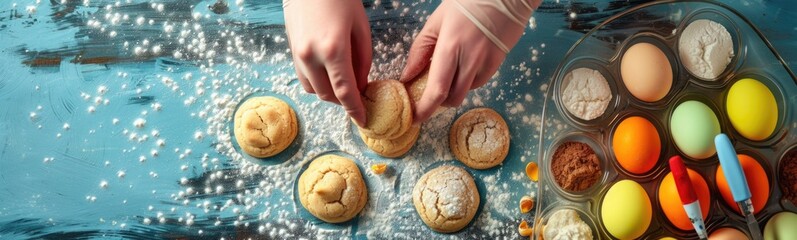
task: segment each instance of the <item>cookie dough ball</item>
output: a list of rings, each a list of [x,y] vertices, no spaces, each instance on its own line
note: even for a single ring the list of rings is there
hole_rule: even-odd
[[[450,149],[457,159],[469,167],[476,169],[487,169],[501,164],[507,156],[509,149],[510,137],[508,127],[505,121],[498,113],[491,109],[487,108],[477,108],[467,112],[457,119],[453,124],[450,131],[449,140]]]
[[[317,158],[311,162],[307,169],[303,172],[298,181],[298,188],[300,200],[303,207],[316,217],[326,222],[333,223],[338,223],[347,221],[355,217],[363,208],[367,202],[367,189],[360,171],[358,167],[352,160],[336,155],[328,154]]]
[[[234,116],[234,135],[239,145],[244,152],[252,156],[260,158],[271,157],[285,150],[294,140],[298,133],[298,122],[294,110],[285,102],[277,98],[265,96],[267,97],[256,97],[248,99],[239,107]]]
[[[447,233],[455,232],[465,227],[474,217],[478,208],[480,201],[479,193],[474,181],[470,174],[463,169],[455,166],[442,166],[431,170],[422,176],[416,184],[413,190],[413,202],[417,212],[425,224],[433,230],[438,232]]]
[[[360,133],[361,138],[368,148],[372,150],[382,157],[395,158],[403,155],[410,150],[418,138],[420,130],[420,126],[413,126],[405,134],[395,139],[374,139],[368,137],[361,132]]]
[[[366,88],[363,99],[366,110],[367,121],[366,126],[359,126],[361,132],[369,138],[378,139],[395,139],[400,137],[409,130],[412,124],[412,109],[408,94],[403,84],[394,80],[370,81]]]

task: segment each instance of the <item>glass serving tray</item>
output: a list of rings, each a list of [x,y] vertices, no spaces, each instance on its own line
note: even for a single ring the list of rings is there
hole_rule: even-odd
[[[545,101],[540,141],[539,148],[540,178],[538,196],[535,235],[538,239],[547,218],[553,211],[560,209],[575,209],[592,229],[594,237],[601,239],[613,238],[601,221],[601,207],[604,196],[614,183],[627,179],[637,182],[644,188],[653,208],[653,215],[650,225],[640,238],[645,239],[658,239],[664,237],[697,238],[696,232],[676,228],[666,217],[659,202],[658,189],[664,177],[669,171],[667,160],[674,155],[682,155],[688,168],[695,170],[707,181],[712,199],[706,223],[709,232],[722,227],[734,227],[749,235],[743,217],[722,200],[714,178],[719,162],[716,154],[702,161],[685,157],[675,145],[670,134],[669,121],[675,107],[686,100],[697,100],[709,106],[719,120],[722,132],[730,136],[738,153],[753,156],[763,167],[769,179],[769,197],[763,209],[755,215],[762,230],[770,217],[781,211],[797,211],[794,204],[784,199],[778,181],[781,158],[797,145],[797,135],[792,130],[797,118],[797,112],[790,108],[797,104],[797,88],[795,76],[765,37],[745,18],[736,11],[722,4],[709,1],[666,1],[641,5],[618,14],[598,25],[573,45],[552,77]],[[682,31],[690,23],[699,19],[708,19],[722,24],[731,34],[735,55],[724,72],[714,81],[703,80],[693,75],[682,65],[678,52],[678,40]],[[753,141],[742,137],[731,124],[725,109],[725,100],[729,87],[738,80],[746,77],[752,77],[765,84],[775,96],[780,116],[774,133],[763,141]],[[660,101],[649,103],[638,100],[627,91],[620,75],[620,59],[627,48],[638,42],[652,43],[662,49],[673,67],[673,84],[668,94]],[[661,155],[652,170],[642,174],[634,174],[623,169],[615,159],[611,144],[612,135],[620,122],[628,116],[644,116],[658,129],[662,147]],[[600,71],[608,81],[613,97],[606,111],[596,119],[585,121],[570,114],[560,100],[564,76],[572,70],[580,67],[587,67]],[[593,148],[601,160],[602,175],[596,184],[581,192],[570,192],[559,187],[553,179],[550,168],[553,153],[559,145],[568,141],[585,142]]]

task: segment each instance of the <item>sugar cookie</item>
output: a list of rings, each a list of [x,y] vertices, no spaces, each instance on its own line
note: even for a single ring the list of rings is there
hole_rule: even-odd
[[[508,127],[505,121],[498,113],[491,109],[487,108],[477,108],[468,111],[457,119],[450,128],[449,143],[450,149],[457,159],[469,167],[476,169],[487,169],[498,165],[502,163],[508,154],[510,139]]]
[[[474,217],[478,209],[480,202],[480,198],[478,190],[473,179],[470,174],[460,167],[446,165],[431,170],[422,176],[416,184],[413,190],[413,202],[417,212],[425,224],[435,231],[445,233],[455,232],[465,227]]]
[[[315,159],[301,175],[298,181],[298,188],[301,205],[313,215],[326,222],[333,223],[338,223],[347,221],[355,217],[363,208],[367,202],[367,189],[360,171],[357,165],[352,160],[337,155],[327,154]]]
[[[294,140],[298,133],[298,122],[294,111],[286,102],[274,97],[266,96],[264,97],[256,97],[246,100],[236,111],[234,117],[234,133],[236,140],[243,151],[248,154],[255,157],[261,158],[274,156],[287,148]]]
[[[406,133],[399,137],[394,139],[377,139],[369,138],[360,131],[360,136],[367,147],[375,152],[379,155],[384,157],[393,158],[403,155],[410,150],[415,143],[419,135],[420,130],[420,126],[413,126]]]
[[[377,139],[395,139],[401,136],[409,130],[412,124],[412,107],[406,90],[403,84],[395,80],[369,81],[364,94],[363,100],[366,110],[367,121],[366,126],[359,126],[362,134],[370,138]]]

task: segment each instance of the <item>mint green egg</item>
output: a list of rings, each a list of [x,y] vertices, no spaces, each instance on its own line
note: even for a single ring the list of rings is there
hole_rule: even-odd
[[[672,115],[670,121],[670,128],[673,141],[681,152],[690,157],[696,159],[705,159],[710,157],[716,153],[714,142],[714,137],[720,133],[720,125],[717,116],[708,106],[703,103],[698,101],[691,100],[684,102],[677,106]]]
[[[790,240],[797,239],[797,218],[797,214],[790,212],[780,212],[773,216],[767,223],[764,230],[763,236],[765,240]]]

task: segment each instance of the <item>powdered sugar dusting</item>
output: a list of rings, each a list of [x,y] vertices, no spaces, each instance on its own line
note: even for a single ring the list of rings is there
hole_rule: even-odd
[[[456,117],[467,109],[479,106],[489,106],[504,115],[511,129],[539,129],[540,116],[529,109],[539,95],[517,89],[528,88],[539,71],[525,62],[507,66],[508,72],[497,75],[485,86],[471,92],[462,107],[445,109],[423,125],[416,145],[402,159],[385,159],[375,155],[361,144],[350,120],[339,106],[319,101],[316,96],[304,92],[294,73],[289,51],[258,46],[248,47],[247,40],[230,31],[222,33],[232,43],[222,65],[212,57],[224,53],[196,50],[203,45],[210,45],[202,32],[202,26],[188,25],[174,27],[175,37],[186,42],[195,42],[196,46],[174,52],[178,59],[200,58],[196,72],[159,76],[160,84],[152,86],[171,89],[190,112],[190,117],[203,120],[205,125],[190,134],[211,145],[214,152],[189,153],[178,142],[170,140],[166,146],[180,148],[182,171],[190,178],[193,169],[205,172],[201,181],[194,182],[186,180],[179,192],[172,194],[174,200],[183,204],[174,210],[154,209],[148,217],[151,225],[167,221],[168,216],[183,217],[180,223],[189,226],[203,220],[221,224],[232,221],[234,226],[255,226],[257,234],[274,238],[286,238],[308,235],[323,238],[364,235],[370,238],[418,238],[434,233],[421,222],[412,204],[412,190],[421,175],[439,163],[455,161],[448,144],[449,127]],[[298,201],[292,199],[296,178],[312,158],[330,151],[338,151],[349,155],[361,168],[369,189],[368,203],[356,221],[340,227],[308,219]],[[300,125],[298,153],[280,159],[254,160],[236,150],[231,132],[231,120],[238,105],[250,95],[274,95],[286,100],[294,108]],[[467,229],[450,237],[486,238],[512,235],[519,215],[512,202],[529,193],[534,184],[524,178],[521,171],[498,166],[499,170],[471,171],[478,184],[486,188],[482,194],[483,208]],[[376,21],[374,25],[374,61],[369,78],[373,80],[398,79],[406,61],[406,53],[417,31],[401,24]],[[454,184],[440,192],[441,197],[451,199],[451,203],[441,205],[441,212],[451,216],[460,216],[467,210],[456,197],[465,190]],[[519,140],[511,161],[519,162],[536,159],[531,143],[540,136],[532,135]],[[378,176],[368,169],[375,163],[387,163],[390,169],[384,174]],[[266,37],[281,40],[271,44],[286,48],[284,33]],[[192,212],[216,213],[224,217],[200,219]],[[399,3],[394,10],[403,16],[414,15]],[[200,200],[207,195],[214,195],[226,200],[220,202]],[[142,137],[135,126],[125,138],[135,133],[137,139]],[[422,21],[430,13],[421,11],[415,13]],[[156,127],[151,121],[141,127],[141,131]],[[163,112],[176,107],[162,104]],[[180,215],[178,211],[186,211],[187,216]]]

